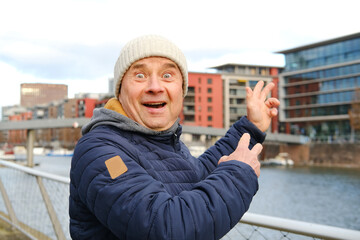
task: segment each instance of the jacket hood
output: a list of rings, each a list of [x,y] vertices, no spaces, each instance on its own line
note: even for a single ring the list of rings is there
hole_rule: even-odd
[[[94,109],[93,113],[93,117],[91,118],[90,122],[83,126],[82,130],[82,134],[84,135],[89,132],[96,127],[103,125],[109,125],[114,126],[122,130],[131,131],[149,135],[173,134],[177,132],[178,128],[182,128],[179,123],[179,118],[168,130],[162,131],[155,131],[145,127],[131,119],[127,116],[120,102],[115,98],[111,98],[106,104],[103,108],[98,108]]]

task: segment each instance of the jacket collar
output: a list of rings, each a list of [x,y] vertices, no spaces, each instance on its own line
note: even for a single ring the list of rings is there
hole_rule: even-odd
[[[104,107],[104,108],[114,111],[127,117],[129,116],[125,113],[125,112],[121,104],[117,98],[112,98],[109,100],[108,101]]]

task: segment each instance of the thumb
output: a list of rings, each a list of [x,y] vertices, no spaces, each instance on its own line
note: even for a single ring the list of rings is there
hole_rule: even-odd
[[[225,160],[229,157],[227,155],[223,155],[225,156],[222,156],[218,162],[218,166],[221,162],[227,161]]]

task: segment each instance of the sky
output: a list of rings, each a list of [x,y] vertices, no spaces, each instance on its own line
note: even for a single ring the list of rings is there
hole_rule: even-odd
[[[249,1],[237,0],[191,0],[174,1],[168,0],[32,0],[0,0],[0,107],[20,104],[20,83],[45,83],[68,84],[69,99],[75,94],[85,92],[97,93],[108,92],[108,79],[113,76],[113,68],[122,46],[131,39],[146,34],[159,34],[171,40],[182,49],[187,58],[189,71],[208,72],[210,67],[228,63],[233,63],[278,66],[283,67],[285,63],[284,56],[275,52],[360,32],[360,0],[344,0],[340,1],[330,0],[253,0]]]

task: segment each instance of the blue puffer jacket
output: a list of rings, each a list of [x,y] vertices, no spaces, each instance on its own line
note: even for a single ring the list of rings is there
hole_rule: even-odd
[[[121,108],[115,103],[94,111],[94,116],[90,124],[83,128],[84,135],[77,144],[72,161],[70,176],[70,231],[72,239],[218,239],[225,235],[240,219],[248,209],[251,201],[258,188],[257,176],[249,165],[235,160],[217,164],[218,160],[224,155],[228,155],[234,151],[242,134],[248,131],[251,135],[251,147],[258,142],[263,142],[265,135],[244,117],[233,125],[224,137],[197,159],[191,156],[188,149],[179,139],[182,127],[177,123],[166,132],[155,132],[139,125],[123,115]],[[128,169],[114,178],[111,177],[105,161],[118,155]]]

